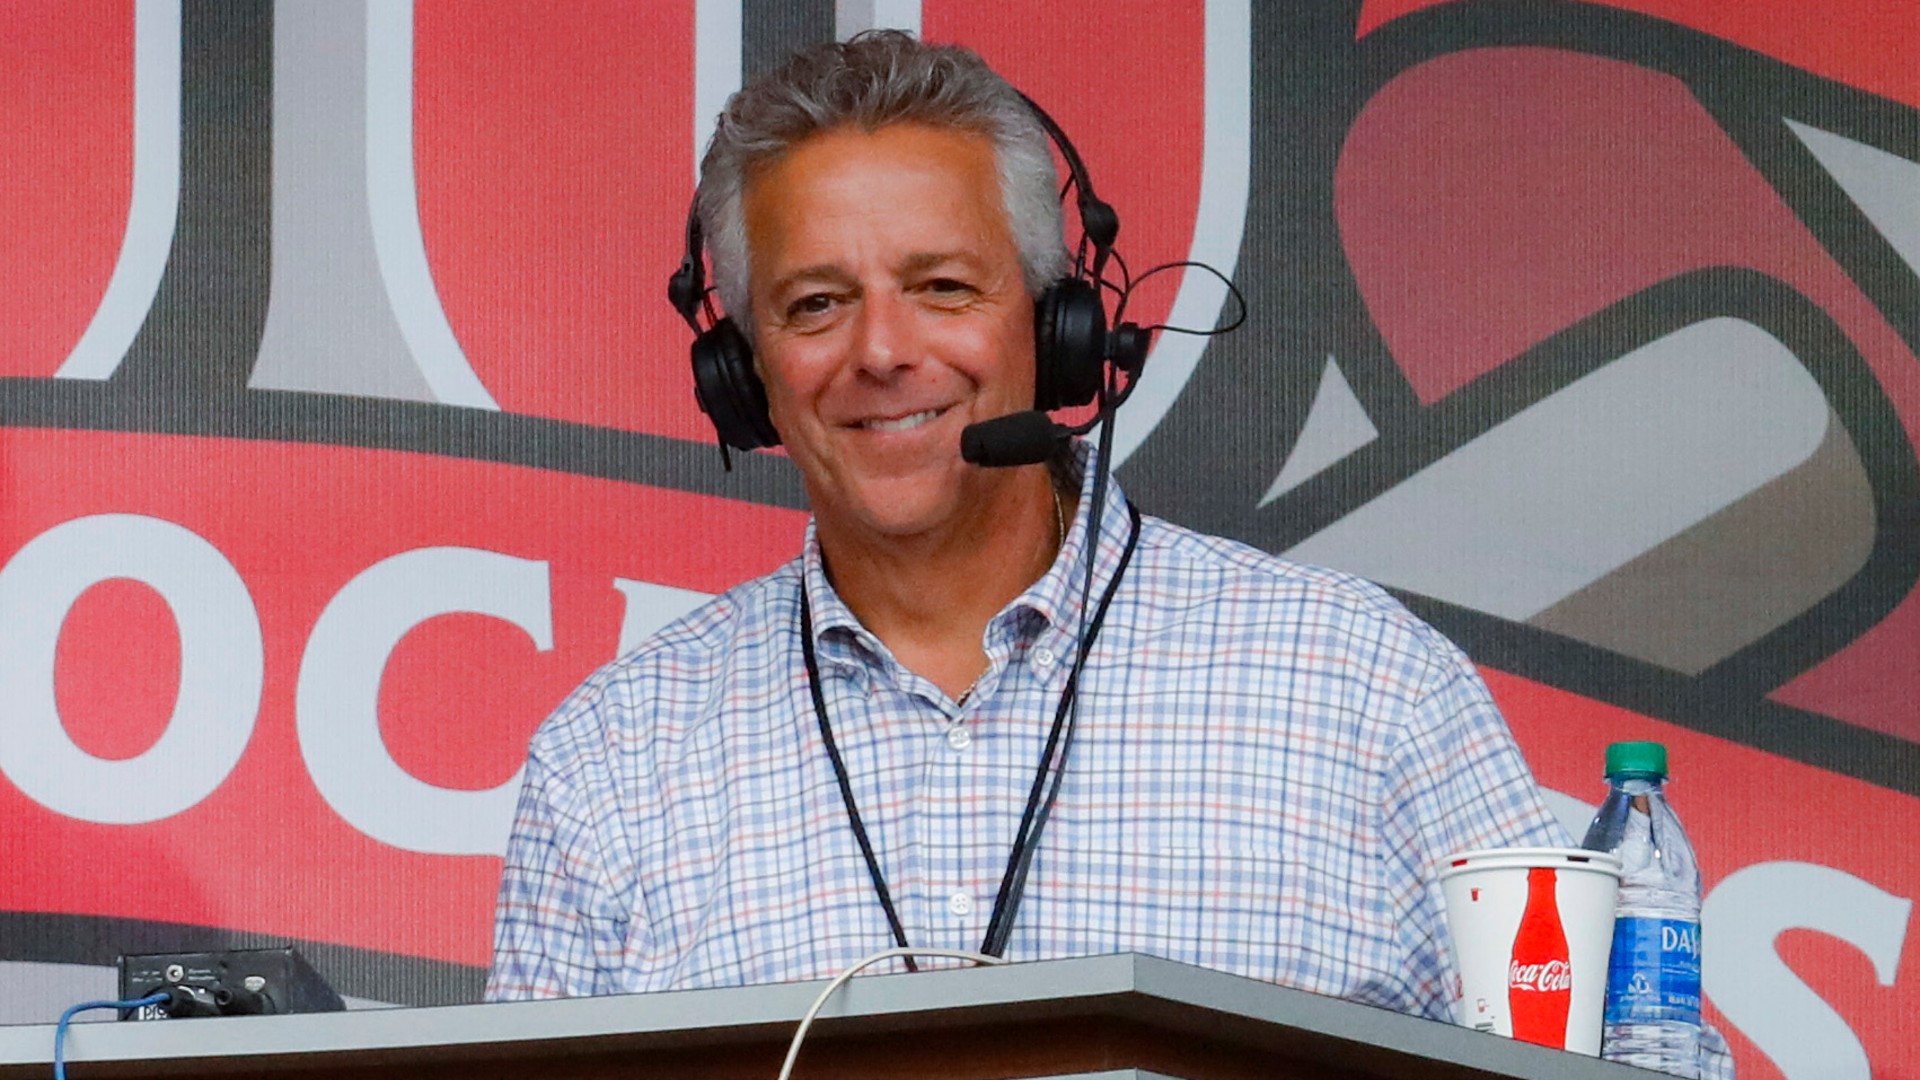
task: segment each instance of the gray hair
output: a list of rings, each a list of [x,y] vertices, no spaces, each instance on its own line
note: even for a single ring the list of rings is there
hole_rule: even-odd
[[[731,96],[704,157],[696,204],[722,304],[749,335],[749,253],[742,205],[745,186],[756,173],[814,134],[853,123],[870,132],[893,123],[912,122],[985,134],[993,143],[1004,205],[1029,294],[1036,296],[1068,272],[1069,259],[1062,237],[1062,217],[1050,141],[1023,97],[976,54],[958,46],[924,44],[901,30],[864,31],[846,42],[817,44],[799,51],[778,69],[750,83]]]

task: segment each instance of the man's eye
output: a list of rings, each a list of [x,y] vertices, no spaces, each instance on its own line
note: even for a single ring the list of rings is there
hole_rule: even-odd
[[[951,302],[962,300],[973,296],[976,291],[971,284],[958,279],[948,278],[938,278],[927,281],[923,286],[923,290],[930,296],[940,301]]]
[[[834,299],[831,295],[823,293],[805,295],[788,305],[787,312],[789,319],[823,315],[832,310]]]

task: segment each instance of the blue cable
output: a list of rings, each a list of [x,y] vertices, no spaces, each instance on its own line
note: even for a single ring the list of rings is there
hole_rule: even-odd
[[[166,1001],[170,996],[164,992],[156,992],[142,998],[125,1001],[95,1001],[78,1004],[65,1010],[57,1022],[54,1041],[54,1080],[65,1080],[66,1076],[64,1064],[64,1045],[70,1022],[75,1015],[83,1011],[102,1009],[131,1009]]]

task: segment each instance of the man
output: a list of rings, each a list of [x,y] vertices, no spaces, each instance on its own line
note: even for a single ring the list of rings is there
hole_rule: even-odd
[[[1140,951],[1432,1017],[1446,1016],[1451,986],[1434,860],[1469,847],[1566,843],[1470,663],[1376,587],[1133,514],[1112,489],[1092,535],[1085,446],[1048,465],[988,470],[960,460],[961,428],[1033,405],[1035,296],[1067,267],[1047,140],[1016,93],[971,54],[882,33],[809,51],[734,97],[705,161],[698,203],[724,305],[747,330],[774,426],[804,478],[814,514],[802,555],[773,574],[733,589],[591,677],[536,734],[503,883],[490,997],[516,999],[825,978],[903,937],[916,946],[979,949],[1079,642],[1085,547],[1097,547],[1092,596],[1114,595],[1078,687],[1077,733],[1005,947],[1009,960]]]

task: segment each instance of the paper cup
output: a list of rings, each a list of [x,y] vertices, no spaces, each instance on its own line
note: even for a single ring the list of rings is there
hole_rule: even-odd
[[[1445,859],[1440,871],[1454,956],[1461,982],[1455,1017],[1464,1026],[1597,1057],[1621,863],[1613,855],[1576,848],[1510,848],[1466,852]]]

